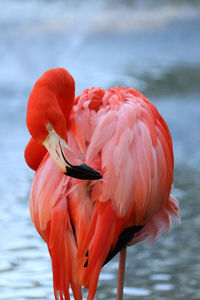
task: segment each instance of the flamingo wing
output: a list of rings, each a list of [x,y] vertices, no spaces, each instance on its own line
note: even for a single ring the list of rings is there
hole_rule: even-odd
[[[173,177],[173,157],[171,136],[166,124],[155,107],[141,94],[133,89],[127,89],[122,87],[106,90],[92,88],[84,91],[81,95],[77,97],[68,122],[67,141],[69,146],[79,158],[95,169],[100,171],[103,177],[100,181],[83,181],[67,177],[60,172],[47,153],[34,177],[31,195],[31,213],[32,219],[38,231],[47,243],[52,261],[54,284],[55,299],[69,299],[68,287],[71,283],[75,299],[81,299],[80,285],[89,289],[88,300],[94,299],[99,276],[102,266],[110,260],[123,246],[131,241],[132,244],[148,238],[156,239],[165,227],[170,229],[172,216],[178,219],[178,205],[175,198],[170,195]]]
[[[135,90],[121,87],[110,89],[106,92],[100,88],[85,90],[78,98],[72,112],[69,124],[68,139],[70,147],[74,147],[82,157],[86,159],[86,163],[99,170],[103,173],[103,179],[93,183],[87,182],[76,183],[76,188],[69,197],[72,207],[75,202],[76,210],[74,220],[78,251],[77,258],[77,274],[80,284],[89,289],[88,299],[93,299],[95,294],[100,271],[102,267],[118,250],[132,239],[134,239],[135,232],[138,240],[146,239],[152,231],[156,237],[162,232],[161,228],[170,227],[171,221],[171,216],[178,218],[178,208],[176,200],[170,196],[173,177],[173,156],[171,135],[165,122],[155,107],[141,94]],[[158,217],[161,210],[164,218]],[[157,227],[152,227],[153,222],[157,223]],[[83,214],[86,205],[88,210]],[[170,208],[174,205],[174,210]]]

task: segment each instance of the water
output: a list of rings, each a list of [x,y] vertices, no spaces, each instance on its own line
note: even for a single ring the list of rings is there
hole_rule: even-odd
[[[128,259],[125,282],[124,299],[200,299],[200,264],[199,255],[200,243],[199,239],[200,231],[199,205],[200,183],[200,98],[200,42],[199,38],[200,24],[200,7],[198,1],[116,1],[115,8],[112,1],[68,1],[12,1],[0,1],[0,104],[0,147],[1,151],[0,160],[0,209],[1,213],[0,220],[0,300],[53,299],[51,267],[46,246],[38,236],[30,220],[28,200],[33,174],[27,167],[23,158],[23,151],[29,137],[25,124],[26,106],[28,96],[35,80],[47,69],[58,66],[66,67],[76,79],[77,94],[83,89],[93,85],[107,88],[116,84],[132,86],[140,90],[154,102],[168,123],[174,141],[175,171],[174,181],[175,187],[174,193],[180,200],[182,224],[174,228],[169,236],[164,236],[155,244],[139,244],[128,249]],[[115,299],[118,263],[116,258],[103,269],[99,283],[96,299]]]

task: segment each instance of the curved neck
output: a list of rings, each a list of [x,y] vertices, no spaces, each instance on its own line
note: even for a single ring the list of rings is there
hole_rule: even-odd
[[[54,94],[55,94],[60,108],[64,115],[66,121],[68,121],[70,115],[74,100],[75,96],[75,83],[73,78],[70,74],[69,72],[62,68],[57,68],[48,71],[44,73],[42,77],[39,80],[41,85],[45,85],[45,87],[49,89]]]
[[[66,140],[66,129],[69,118],[73,104],[74,100],[75,92],[75,85],[73,77],[64,69],[60,68],[56,68],[45,72],[41,77],[35,84],[29,98],[27,112],[27,116],[26,120],[29,131],[35,141],[42,144],[46,138],[48,134],[47,125],[50,123],[59,136]]]

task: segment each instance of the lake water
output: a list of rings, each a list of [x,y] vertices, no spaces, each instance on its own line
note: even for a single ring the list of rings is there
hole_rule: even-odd
[[[116,1],[114,6],[114,1],[16,1],[0,1],[0,171],[0,238],[0,300],[53,299],[51,267],[49,256],[45,245],[36,232],[31,222],[29,214],[29,193],[33,175],[24,162],[23,152],[29,137],[25,124],[26,106],[29,94],[36,79],[47,69],[59,66],[67,68],[75,78],[77,94],[83,89],[94,85],[106,88],[116,85],[124,85],[137,88],[152,100],[167,121],[173,137],[175,162],[174,193],[180,201],[182,224],[174,228],[169,236],[163,236],[154,244],[141,243],[128,249],[128,258],[126,272],[124,295],[124,300],[139,299],[200,299],[200,207],[199,203],[200,193],[200,8],[199,1],[149,1]],[[115,299],[118,262],[116,258],[103,269],[100,277],[96,299]]]

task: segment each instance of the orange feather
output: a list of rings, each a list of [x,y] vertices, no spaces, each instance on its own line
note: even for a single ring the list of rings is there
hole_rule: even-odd
[[[81,292],[81,286],[89,289],[88,300],[94,299],[101,269],[110,251],[114,249],[120,236],[125,229],[137,226],[144,226],[133,237],[129,244],[134,244],[145,239],[152,241],[156,240],[161,233],[170,231],[172,218],[179,220],[179,211],[177,199],[170,195],[173,177],[173,153],[171,135],[165,122],[154,105],[139,92],[131,88],[117,87],[105,91],[99,88],[87,89],[73,101],[74,93],[74,82],[70,74],[63,69],[55,69],[47,72],[38,80],[30,97],[31,99],[28,105],[28,112],[27,123],[36,143],[46,138],[44,126],[40,132],[40,127],[50,121],[55,130],[68,144],[78,159],[83,161],[100,172],[103,177],[97,181],[84,181],[68,177],[61,172],[47,153],[40,165],[40,162],[45,154],[40,147],[33,147],[29,145],[25,153],[27,163],[35,169],[38,167],[32,186],[30,201],[31,217],[39,233],[47,243],[52,262],[53,278],[55,299],[70,299],[69,286],[71,285],[75,299],[82,299]],[[34,115],[30,117],[32,109]]]

